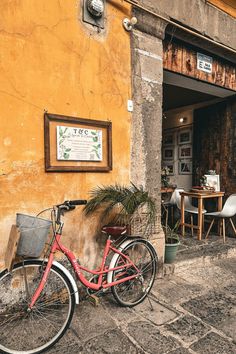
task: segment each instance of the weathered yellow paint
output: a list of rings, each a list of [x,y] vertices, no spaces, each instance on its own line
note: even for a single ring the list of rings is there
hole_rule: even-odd
[[[233,17],[236,18],[236,1],[234,0],[209,0],[207,1]]]
[[[129,33],[125,32],[122,26],[122,18],[129,16],[129,7],[122,1],[106,1],[106,19],[105,30],[99,33],[93,27],[82,23],[81,2],[74,0],[63,1],[59,0],[1,0],[0,5],[1,18],[0,31],[0,71],[1,85],[0,89],[1,119],[0,142],[1,146],[0,167],[0,260],[3,260],[11,224],[15,222],[15,213],[20,212],[34,215],[41,210],[66,199],[87,198],[90,189],[98,185],[116,183],[129,183],[130,159],[130,126],[131,116],[127,109],[127,100],[131,98],[130,39]],[[43,120],[44,110],[53,113],[85,118],[112,121],[113,169],[110,173],[44,173],[44,133]],[[65,217],[68,222],[65,228],[65,243],[88,262],[91,257],[100,253],[99,242],[95,241],[98,223],[95,216],[81,224],[82,215],[77,211]]]

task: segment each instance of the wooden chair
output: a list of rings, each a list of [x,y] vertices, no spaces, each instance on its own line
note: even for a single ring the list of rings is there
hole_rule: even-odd
[[[191,226],[191,234],[193,237],[193,230],[194,226],[193,221],[193,214],[198,215],[198,207],[193,206],[191,202],[189,197],[185,196],[184,198],[184,202],[185,212],[190,214]],[[180,193],[184,191],[184,189],[176,189],[175,192],[176,203],[179,210],[181,210],[181,197]],[[207,212],[204,208],[202,211],[202,216],[200,217],[204,218],[204,214]],[[203,226],[204,224],[204,219],[203,221]]]

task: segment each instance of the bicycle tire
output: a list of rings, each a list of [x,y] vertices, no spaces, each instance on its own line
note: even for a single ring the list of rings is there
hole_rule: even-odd
[[[41,353],[51,347],[62,337],[69,326],[73,316],[75,305],[75,297],[71,283],[65,274],[57,267],[53,264],[48,276],[47,282],[39,298],[31,311],[27,311],[29,300],[27,297],[26,287],[28,290],[30,299],[37,287],[42,276],[44,263],[40,260],[26,260],[15,265],[11,273],[6,270],[0,273],[0,352],[11,354],[26,354]]]
[[[152,287],[154,282],[157,269],[157,255],[154,248],[147,240],[143,239],[137,239],[130,242],[122,251],[123,254],[128,255],[131,260],[140,271],[140,275],[132,279],[118,284],[111,287],[112,293],[115,299],[119,305],[127,307],[132,307],[137,305],[143,301],[146,297],[150,291]],[[121,269],[113,271],[112,278],[112,282],[119,280],[128,276],[136,273],[135,267],[130,267],[128,268]],[[125,266],[126,262],[125,258],[119,255],[114,266],[115,267],[119,266],[123,264]]]

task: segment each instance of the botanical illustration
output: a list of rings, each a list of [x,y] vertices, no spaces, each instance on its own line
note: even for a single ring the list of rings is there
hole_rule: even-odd
[[[102,130],[99,130],[83,128],[63,126],[57,126],[57,159],[60,160],[88,161],[102,161]]]

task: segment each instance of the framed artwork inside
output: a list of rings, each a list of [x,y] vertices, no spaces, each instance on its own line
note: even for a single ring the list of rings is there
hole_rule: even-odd
[[[179,146],[179,157],[180,159],[183,158],[181,159],[186,158],[192,158],[192,145],[188,144],[188,145]]]
[[[173,160],[174,158],[174,148],[170,147],[166,148],[164,148],[163,151],[163,160]]]
[[[174,132],[169,132],[171,133],[165,133],[163,137],[163,146],[165,146],[174,145],[175,143],[175,136]]]
[[[215,190],[216,191],[220,191],[220,176],[218,175],[205,175],[206,179],[206,182],[209,187],[213,187]]]
[[[178,136],[178,143],[181,144],[188,144],[192,142],[192,134],[191,129],[182,129],[184,130],[180,130]]]
[[[179,174],[182,175],[192,174],[192,161],[190,160],[183,160],[179,162]]]

